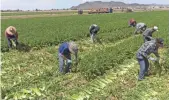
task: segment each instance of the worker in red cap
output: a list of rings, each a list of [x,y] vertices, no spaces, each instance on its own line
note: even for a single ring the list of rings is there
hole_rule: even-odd
[[[12,48],[12,43],[13,45],[12,41],[15,43],[14,46],[17,46],[18,44],[18,32],[17,32],[15,27],[13,26],[9,26],[5,31],[5,36],[7,39],[8,43],[8,47],[11,48]]]
[[[131,18],[128,23],[129,25],[129,27],[135,27],[137,23],[133,18]]]

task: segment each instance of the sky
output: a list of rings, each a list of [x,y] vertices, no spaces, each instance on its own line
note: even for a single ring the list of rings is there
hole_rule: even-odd
[[[1,9],[3,10],[10,9],[14,10],[18,9],[25,10],[35,10],[36,8],[39,9],[43,10],[47,9],[45,10],[52,9],[58,9],[69,8],[73,6],[76,6],[87,1],[121,1],[127,3],[133,3],[150,4],[154,3],[159,4],[169,4],[169,0],[1,0]]]

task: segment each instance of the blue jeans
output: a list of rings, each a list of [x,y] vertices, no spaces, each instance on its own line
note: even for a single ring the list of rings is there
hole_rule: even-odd
[[[12,46],[12,41],[10,40],[13,40],[17,46],[18,44],[18,42],[16,38],[14,37],[15,38],[11,38],[5,37],[7,38],[8,46],[10,49]]]
[[[60,54],[58,55],[59,59],[59,70],[61,73],[65,72],[66,73],[70,72],[71,63],[68,63],[66,59],[66,68],[64,70],[65,62],[65,61],[61,55]],[[69,59],[71,60],[71,56],[69,55],[65,57]]]
[[[142,59],[137,58],[138,62],[140,66],[140,70],[138,80],[143,80],[146,73],[148,74],[149,63],[147,58],[143,57],[142,58]]]

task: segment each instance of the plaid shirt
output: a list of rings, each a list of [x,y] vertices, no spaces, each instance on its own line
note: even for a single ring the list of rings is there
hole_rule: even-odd
[[[146,42],[141,46],[137,52],[137,59],[138,58],[140,58],[138,56],[142,56],[141,55],[147,58],[150,58],[148,56],[152,53],[153,53],[157,56],[155,57],[159,57],[157,45],[156,47],[156,41],[155,40],[151,40],[151,41]]]

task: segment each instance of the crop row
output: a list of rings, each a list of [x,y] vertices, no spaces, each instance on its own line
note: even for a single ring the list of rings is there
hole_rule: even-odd
[[[156,72],[150,76],[152,77],[146,77],[146,80],[142,82],[137,83],[136,79],[138,70],[139,70],[139,66],[137,63],[134,68],[129,71],[131,72],[124,75],[122,77],[118,77],[118,79],[114,81],[110,84],[105,87],[107,88],[105,88],[99,92],[97,92],[94,94],[92,94],[91,98],[92,100],[96,98],[99,99],[104,99],[113,97],[117,99],[121,99],[130,100],[136,99],[136,98],[141,100],[142,99],[148,99],[153,98],[165,100],[168,99],[169,91],[166,87],[167,87],[168,81],[167,81],[169,73],[169,51],[166,50],[168,49],[163,49],[159,51],[162,56],[163,60],[160,60],[161,66],[160,66],[162,69],[160,77],[156,77],[158,76],[158,72],[160,70],[154,69],[158,66],[151,66],[151,71],[149,72]],[[156,73],[157,75],[155,75]],[[99,94],[101,95],[98,95]]]
[[[96,77],[97,76],[102,75],[106,72],[105,71],[115,67],[116,66],[122,63],[125,59],[129,59],[134,56],[136,52],[142,44],[143,42],[142,35],[140,39],[137,37],[133,36],[133,40],[128,40],[117,46],[112,48],[112,47],[107,48],[102,50],[102,49],[99,50],[91,53],[92,56],[86,56],[86,57],[82,62],[81,60],[80,69],[83,75],[87,78],[92,79]],[[155,38],[159,37],[164,39],[165,42],[164,43],[165,47],[169,47],[169,35],[168,33],[169,31],[167,27],[168,27],[167,21],[162,23],[158,21],[156,22],[159,23],[160,31],[159,33],[154,33],[153,37]],[[116,39],[117,40],[118,40],[117,36]]]
[[[136,39],[132,38],[123,42],[118,45],[113,47],[109,47],[105,49],[101,49],[90,53],[91,56],[87,55],[80,63],[80,70],[82,74],[83,75],[88,79],[92,79],[98,76],[103,75],[106,71],[107,70],[114,68],[118,68],[118,65],[122,64],[126,59],[131,59],[135,55],[135,51],[138,49],[142,42],[142,38],[140,37],[136,37],[134,38]]]
[[[112,46],[108,47],[107,46],[102,48],[99,47],[93,48],[94,50],[88,52],[86,51],[82,51],[79,56],[83,59],[79,62],[78,71],[80,75],[78,77],[80,76],[80,78],[74,79],[72,78],[77,76],[74,74],[70,77],[65,79],[66,76],[61,76],[57,73],[56,73],[58,69],[57,65],[58,65],[57,61],[54,60],[57,59],[53,55],[43,52],[45,53],[38,53],[25,55],[25,54],[15,57],[11,57],[14,58],[10,60],[13,62],[9,63],[7,61],[8,57],[5,57],[5,61],[2,66],[8,67],[3,69],[2,86],[3,96],[10,96],[11,99],[14,95],[19,95],[23,88],[24,89],[28,90],[31,88],[36,87],[40,87],[44,86],[46,90],[42,92],[46,95],[52,96],[54,92],[55,93],[58,93],[62,91],[67,91],[67,89],[73,89],[78,87],[79,85],[78,84],[83,84],[78,82],[78,80],[82,79],[84,79],[80,81],[84,81],[86,80],[82,77],[87,74],[85,73],[90,73],[91,69],[100,71],[98,68],[102,68],[103,71],[107,70],[102,67],[104,67],[107,68],[109,64],[115,61],[111,62],[108,59],[108,62],[104,62],[105,65],[105,66],[100,65],[95,67],[95,68],[90,66],[88,67],[88,64],[83,65],[88,61],[92,62],[94,61],[90,61],[89,57],[91,57],[91,54],[95,54],[93,56],[98,53],[97,49],[100,49],[100,51],[108,51],[112,49],[117,48],[124,43],[120,43],[113,47]],[[73,83],[74,85],[70,87],[66,85],[62,86],[67,81],[72,81],[70,80],[76,81],[77,79],[77,84]],[[132,58],[133,54],[134,53],[130,53],[131,49],[125,54],[128,55],[128,58]],[[91,78],[95,78],[97,77],[92,77],[97,73],[93,72],[90,76],[86,76],[87,79]],[[110,54],[114,51],[110,52],[108,56],[112,59],[114,57]],[[114,69],[118,69],[117,65],[114,65],[114,67],[109,67]],[[132,40],[133,38],[128,39],[130,40],[125,41],[123,41],[127,43],[127,42]],[[124,60],[121,59],[121,63],[115,63],[118,64],[122,64]],[[118,61],[120,56],[117,59],[115,58],[112,60]],[[101,58],[105,61],[106,58]],[[137,37],[136,41],[140,37]],[[88,70],[87,68],[92,67]],[[123,48],[119,48],[119,50],[122,49]],[[81,67],[87,67],[85,68],[87,69],[83,68]],[[54,53],[55,55],[55,52],[51,53],[53,54]],[[97,60],[96,62],[100,61],[96,59]],[[23,59],[25,60],[23,63]],[[33,69],[36,68],[36,70]],[[98,54],[101,55],[103,54]],[[106,63],[110,62],[107,64]]]
[[[159,22],[159,18],[161,18],[157,15],[163,15],[163,18],[167,20],[167,12],[146,12],[142,13],[124,14],[112,14],[94,15],[74,16],[55,17],[45,18],[41,18],[21,19],[12,19],[2,20],[1,37],[1,44],[2,49],[7,46],[7,42],[4,36],[4,34],[5,28],[11,25],[15,26],[17,28],[19,35],[19,42],[21,42],[32,47],[37,46],[35,47],[40,47],[54,45],[61,43],[65,41],[75,40],[79,40],[85,38],[88,33],[89,35],[89,26],[94,23],[99,25],[101,29],[99,33],[103,41],[115,41],[117,37],[118,38],[123,38],[129,36],[133,33],[134,30],[132,28],[128,28],[128,27],[127,23],[129,18],[134,17],[138,22],[142,21],[151,26],[154,25],[160,25],[160,23],[156,23],[155,19]],[[147,18],[149,15],[149,19],[153,18],[153,20],[148,20]],[[144,16],[146,13],[147,16]],[[105,34],[108,33],[110,34]]]
[[[19,93],[16,91],[21,91],[22,89],[26,89],[30,90],[30,88],[35,87],[41,87],[43,86],[47,88],[44,92],[49,98],[57,96],[55,95],[59,92],[70,90],[70,94],[73,93],[69,87],[69,83],[64,88],[62,82],[66,76],[61,76],[57,73],[53,72],[59,69],[55,66],[57,66],[57,60],[53,57],[57,51],[54,50],[50,52],[54,55],[49,55],[45,53],[36,53],[31,55],[29,54],[24,57],[25,61],[17,55],[23,55],[21,54],[13,54],[5,59],[5,66],[3,70],[7,72],[2,76],[2,80],[4,84],[2,89],[3,95],[8,94]],[[50,42],[51,44],[55,44],[54,39],[57,35],[60,40],[55,43],[60,43],[66,40],[70,40],[74,39],[78,40],[86,37],[87,32],[88,34],[88,27],[89,21],[82,21],[79,19],[85,19],[85,17],[89,20],[92,21],[88,16],[71,16],[73,17],[54,18],[44,18],[36,19],[36,18],[29,20],[30,19],[25,20],[17,19],[19,21],[23,21],[24,23],[19,23],[17,24],[20,26],[19,30],[20,32],[28,29],[23,26],[25,22],[26,23],[34,23],[34,26],[27,26],[29,31],[25,31],[25,34],[21,34],[21,39],[24,43],[28,43],[32,46],[42,45],[42,44]],[[137,50],[141,45],[143,41],[141,36],[137,37],[133,36],[131,39],[123,41],[124,42],[112,47],[112,46],[108,47],[98,48],[93,47],[93,51],[89,52],[88,54],[84,53],[83,59],[79,62],[78,70],[81,74],[80,77],[85,76],[86,79],[93,79],[104,74],[107,70],[112,69],[119,69],[118,65],[123,63],[124,60],[133,58]],[[140,13],[139,15],[129,14],[123,16],[119,14],[115,15],[99,15],[99,16],[96,22],[103,23],[99,25],[103,28],[102,29],[99,36],[103,42],[115,42],[123,38],[129,37],[134,30],[131,28],[127,28],[126,25],[127,25],[126,20],[129,17],[133,16],[146,22],[150,25],[155,22],[159,25],[159,30],[158,34],[154,33],[153,37],[163,37],[165,40],[165,45],[169,45],[168,34],[168,23],[164,20],[162,21],[157,19],[163,18],[166,19],[167,17],[166,12],[151,12],[152,16],[149,15],[149,13],[146,13],[152,20],[150,20],[143,16],[145,13]],[[108,22],[112,16],[115,21],[117,16],[122,18],[122,20],[112,22]],[[44,27],[40,28],[39,24],[36,24],[32,21],[36,21],[40,23],[44,23],[46,30]],[[3,20],[3,28],[4,29],[10,22]],[[71,21],[69,22],[64,22],[72,25],[73,26],[66,25],[62,23],[59,19],[63,21]],[[67,80],[71,82],[72,77],[67,76]],[[90,18],[96,18],[97,16],[91,14]],[[44,32],[46,32],[49,31],[49,36],[44,35]],[[55,25],[55,21],[61,25],[52,26],[51,24]],[[10,57],[11,60],[13,57],[12,63],[8,63]],[[73,84],[72,88],[75,89],[74,87],[79,87],[79,85],[75,86]],[[55,34],[55,36],[53,32],[57,30],[59,32]],[[62,33],[66,32],[66,34],[57,34],[60,32]],[[9,20],[11,21],[16,23],[16,20]],[[32,36],[37,35],[41,37],[34,37]],[[76,24],[78,23],[82,23],[82,25]],[[32,32],[38,33],[36,34],[30,33]],[[18,59],[14,59],[13,55]],[[77,17],[77,20],[73,19]],[[83,29],[85,25],[86,29]],[[80,31],[83,34],[79,34]],[[44,40],[41,45],[41,41]],[[75,74],[71,75],[75,77]],[[100,17],[103,18],[105,19],[100,19]],[[27,38],[31,38],[29,39],[26,41]],[[69,18],[65,20],[64,18]],[[4,22],[7,22],[6,25]],[[64,31],[61,29],[65,29]],[[21,71],[25,71],[24,73]],[[73,21],[69,20],[72,19]],[[19,63],[15,62],[18,61]],[[161,14],[161,16],[158,15]]]

